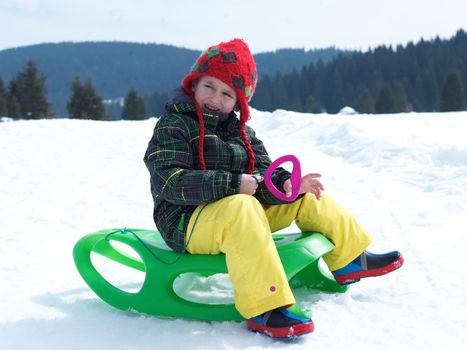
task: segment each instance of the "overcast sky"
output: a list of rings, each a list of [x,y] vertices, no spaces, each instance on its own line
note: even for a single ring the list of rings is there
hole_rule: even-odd
[[[236,37],[245,38],[254,53],[274,50],[280,48],[302,48],[309,49],[333,46],[344,49],[359,49],[363,50],[383,44],[405,44],[409,41],[417,41],[422,37],[428,40],[438,35],[442,38],[450,38],[460,27],[467,31],[467,0],[461,0],[298,0],[95,0],[0,0],[0,50],[16,47],[47,42],[78,41],[124,41],[168,44],[201,50],[210,45]]]

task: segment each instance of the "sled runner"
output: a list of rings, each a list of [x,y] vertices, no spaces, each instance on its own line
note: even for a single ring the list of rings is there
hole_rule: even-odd
[[[232,304],[205,304],[187,300],[175,293],[173,286],[176,278],[185,273],[196,273],[205,277],[220,273],[227,273],[225,255],[194,255],[176,253],[167,246],[157,231],[125,228],[104,230],[89,234],[78,241],[73,250],[74,261],[80,274],[87,284],[102,300],[121,310],[133,310],[154,316],[171,317],[218,321],[244,320]],[[300,233],[296,234],[272,234],[290,284],[294,288],[305,286],[317,290],[331,292],[345,292],[348,287],[337,284],[331,275],[318,265],[320,258],[334,248],[333,244],[319,233]],[[145,272],[145,278],[141,289],[135,293],[126,292],[109,283],[94,267],[91,260],[91,252],[95,252],[126,266]],[[136,251],[140,259],[130,256],[111,245],[112,240],[128,245]]]

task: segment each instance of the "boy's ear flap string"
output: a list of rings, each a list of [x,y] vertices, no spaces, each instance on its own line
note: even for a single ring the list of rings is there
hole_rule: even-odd
[[[240,131],[242,138],[247,150],[249,162],[247,173],[250,174],[254,173],[255,156],[251,145],[247,137],[245,129],[245,124],[250,118],[249,108],[245,98],[239,98],[240,116]]]
[[[201,170],[206,170],[206,167],[204,157],[204,134],[205,136],[204,123],[203,114],[194,96],[193,91],[189,91],[186,93],[188,93],[192,101],[196,111],[198,118],[199,125],[200,129],[199,134],[198,157],[198,159],[200,163]]]

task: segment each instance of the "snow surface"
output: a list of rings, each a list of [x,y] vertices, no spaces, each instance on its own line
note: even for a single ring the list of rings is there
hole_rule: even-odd
[[[156,120],[107,122],[67,120],[0,122],[0,221],[1,225],[0,258],[0,349],[244,349],[464,349],[467,344],[467,224],[467,113],[404,114],[379,116],[311,115],[279,110],[273,113],[254,111],[250,124],[265,143],[273,159],[285,154],[294,154],[301,160],[303,172],[320,172],[328,193],[349,209],[375,238],[370,251],[379,252],[398,249],[404,254],[405,264],[402,269],[381,278],[368,279],[354,285],[344,294],[317,294],[305,289],[296,290],[299,304],[312,308],[316,329],[314,333],[291,341],[277,341],[246,331],[244,323],[224,322],[204,322],[176,319],[163,319],[114,309],[97,298],[88,288],[75,269],[71,252],[78,239],[87,233],[113,227],[154,228],[148,174],[142,158]],[[196,281],[199,294],[212,290],[216,299],[228,298],[228,282],[220,281]],[[140,283],[142,278],[112,267],[114,271],[103,273],[113,284]],[[298,230],[292,226],[287,232]]]

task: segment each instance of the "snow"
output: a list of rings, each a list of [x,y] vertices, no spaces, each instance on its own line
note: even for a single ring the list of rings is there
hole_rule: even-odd
[[[0,248],[0,349],[7,349],[230,349],[463,349],[467,343],[467,260],[466,256],[467,240],[467,112],[372,116],[366,115],[312,115],[279,110],[273,113],[254,111],[250,124],[265,143],[273,159],[285,154],[294,154],[301,160],[303,172],[320,172],[328,194],[334,197],[353,213],[375,238],[370,251],[379,252],[398,249],[404,254],[405,264],[400,270],[383,277],[364,280],[354,285],[344,294],[317,294],[305,289],[295,291],[299,304],[312,308],[316,329],[314,333],[291,341],[277,341],[246,331],[244,323],[164,319],[114,309],[103,302],[87,287],[75,269],[71,253],[76,241],[87,233],[113,227],[154,228],[148,172],[141,160],[156,120],[107,122],[67,120],[0,122],[0,221],[2,225]],[[200,294],[213,290],[215,300],[231,298],[225,278],[211,281],[184,281]],[[140,283],[142,276],[129,273],[113,266],[103,275],[115,284],[130,282]],[[290,227],[286,232],[294,232],[298,228]],[[103,263],[96,258],[96,265]]]
[[[338,113],[339,114],[348,115],[352,115],[359,114],[353,108],[349,106],[344,106]]]

